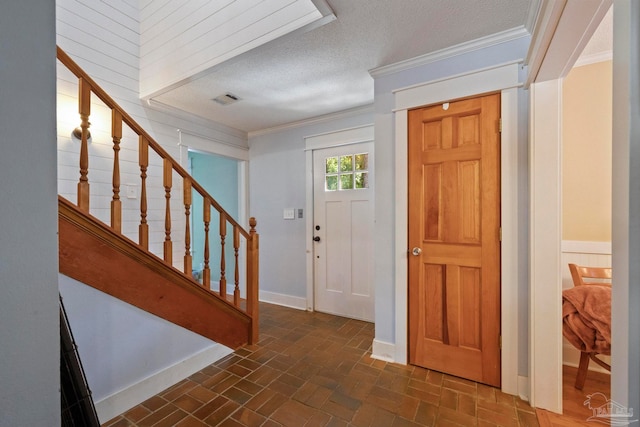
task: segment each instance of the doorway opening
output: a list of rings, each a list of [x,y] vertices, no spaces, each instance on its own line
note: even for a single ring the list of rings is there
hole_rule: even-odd
[[[611,49],[610,35],[602,32],[613,24],[610,10],[575,65],[562,82],[562,198],[561,205],[562,223],[561,270],[563,291],[574,287],[568,263],[591,267],[612,267],[612,120],[612,51],[602,51],[602,47]],[[580,356],[580,352],[563,337],[562,373],[563,377],[563,414],[582,422],[592,415],[592,410],[583,404],[592,393],[600,393],[611,398],[610,373],[591,361],[584,385],[580,391],[575,386]],[[610,365],[610,356],[599,355],[601,359]]]
[[[526,371],[521,362],[527,355],[527,335],[526,324],[520,320],[526,311],[526,299],[521,296],[527,293],[527,251],[526,236],[528,225],[520,201],[526,189],[522,171],[523,163],[521,159],[527,150],[525,130],[520,126],[523,109],[524,94],[520,87],[518,63],[512,63],[492,68],[474,71],[442,80],[438,80],[396,91],[394,117],[395,160],[397,165],[408,165],[408,111],[424,105],[431,105],[446,102],[451,99],[461,99],[485,93],[500,92],[502,125],[500,161],[501,167],[501,211],[502,241],[500,277],[503,285],[501,291],[501,333],[503,350],[500,369],[502,392],[527,397],[528,383]],[[408,361],[408,275],[407,268],[409,244],[407,239],[408,197],[407,171],[405,167],[396,167],[395,180],[395,251],[396,256],[395,279],[395,343],[373,340],[373,357],[404,363]],[[506,282],[512,286],[503,286]]]
[[[194,150],[188,150],[188,166],[189,172],[220,205],[234,218],[240,218],[241,196],[240,161],[223,156]],[[201,226],[203,222],[203,198],[193,196],[193,201],[191,217],[192,242],[191,246],[192,256],[192,268],[194,279],[201,282],[204,265],[205,229]],[[221,238],[214,233],[219,223],[219,215],[214,209],[211,216],[212,231],[208,237],[215,243],[210,245],[209,262],[210,266],[220,266],[222,253],[221,246],[216,240]],[[232,245],[225,245],[225,258],[230,261],[234,256],[234,250]],[[217,277],[212,276],[208,289],[218,289]]]

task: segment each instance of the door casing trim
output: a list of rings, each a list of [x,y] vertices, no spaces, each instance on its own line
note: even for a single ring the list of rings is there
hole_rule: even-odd
[[[518,216],[518,201],[522,190],[518,188],[518,177],[523,166],[518,160],[519,121],[520,109],[518,96],[520,64],[514,62],[426,83],[395,91],[395,205],[395,362],[406,364],[408,359],[408,284],[407,249],[408,203],[407,196],[408,186],[406,170],[408,162],[408,109],[493,92],[501,92],[502,133],[501,138],[501,223],[502,229],[501,264],[501,328],[503,349],[501,361],[502,392],[518,395],[518,362],[520,354],[518,336],[519,312],[518,287],[505,285],[519,283],[522,276],[518,268],[520,257],[518,239],[520,224]]]
[[[313,165],[313,150],[328,148],[364,142],[374,142],[374,124],[367,125],[344,129],[305,137],[305,186],[306,190],[305,199],[305,209],[307,213],[306,218],[305,231],[307,229],[305,246],[306,248],[306,291],[307,311],[314,311],[314,272],[313,249],[313,203],[314,195],[313,190],[314,186]],[[372,288],[375,285],[371,283]]]

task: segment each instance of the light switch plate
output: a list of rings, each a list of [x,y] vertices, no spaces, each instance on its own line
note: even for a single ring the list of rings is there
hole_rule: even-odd
[[[137,189],[135,185],[126,185],[126,197],[129,199],[136,199],[137,197]]]
[[[286,208],[284,209],[283,218],[286,219],[295,219],[295,209],[293,208]]]

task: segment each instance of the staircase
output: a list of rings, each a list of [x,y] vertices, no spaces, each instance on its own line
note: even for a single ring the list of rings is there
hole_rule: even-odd
[[[258,342],[258,235],[255,230],[256,220],[250,218],[250,231],[246,230],[234,219],[140,126],[63,51],[58,47],[57,58],[78,80],[78,109],[81,121],[77,134],[80,143],[79,160],[80,173],[75,203],[59,195],[59,267],[61,273],[210,339],[235,349],[243,345]],[[97,102],[111,110],[111,134],[113,146],[111,176],[110,224],[105,223],[92,214],[90,207],[89,163],[90,119],[91,107]],[[125,132],[130,141],[134,134],[137,142],[140,206],[135,218],[130,218],[131,209],[124,209],[121,197],[121,168],[120,153]],[[193,278],[191,248],[191,205],[194,197],[202,197],[203,224],[198,224],[204,231],[205,240],[202,284]],[[153,201],[150,170],[153,165],[157,166],[163,194],[154,199],[164,198],[163,217],[164,229],[159,232],[150,231],[149,204]],[[219,271],[216,265],[214,277],[218,281],[212,282],[210,232],[212,215],[217,217],[215,235],[221,249]],[[179,225],[180,242],[185,248],[181,269],[176,268],[173,261],[175,224]],[[132,221],[137,222],[137,242],[126,236],[122,228],[129,228]],[[162,257],[149,250],[151,242],[160,234]],[[175,192],[181,196],[180,204],[183,208],[176,214]],[[209,288],[211,283],[217,284],[216,289]],[[227,262],[227,251],[233,254]],[[125,171],[129,179],[132,171]]]

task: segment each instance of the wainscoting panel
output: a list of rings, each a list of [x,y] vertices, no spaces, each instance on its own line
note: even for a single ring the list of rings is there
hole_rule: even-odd
[[[562,247],[561,260],[563,289],[567,289],[573,287],[573,283],[568,266],[569,263],[574,263],[580,265],[598,267],[611,267],[611,242],[568,241],[562,241]],[[577,367],[579,362],[580,352],[571,345],[567,340],[563,338],[563,364],[570,366]],[[592,362],[589,366],[590,370],[607,373],[609,372]],[[610,363],[610,356],[600,356],[605,362]]]

